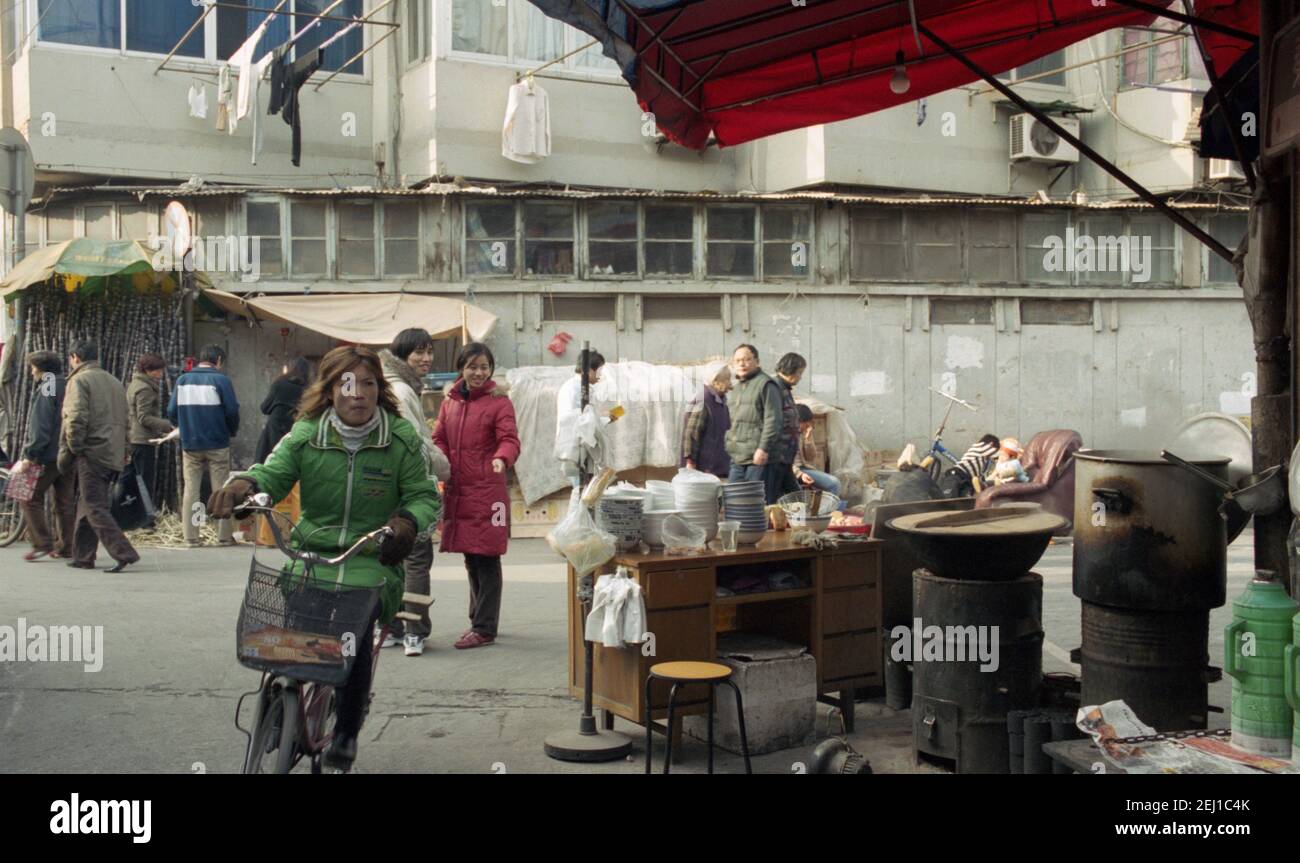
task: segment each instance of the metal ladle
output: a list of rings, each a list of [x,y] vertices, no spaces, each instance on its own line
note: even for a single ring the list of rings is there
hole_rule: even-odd
[[[1238,505],[1243,511],[1256,515],[1268,515],[1279,510],[1286,498],[1286,488],[1284,479],[1281,475],[1282,465],[1274,466],[1260,473],[1250,475],[1238,481],[1235,486],[1221,478],[1165,450],[1159,454],[1166,460],[1191,472],[1225,491],[1225,499]]]

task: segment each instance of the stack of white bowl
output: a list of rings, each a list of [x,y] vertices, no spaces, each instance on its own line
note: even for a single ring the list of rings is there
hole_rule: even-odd
[[[764,484],[761,480],[729,483],[723,486],[723,495],[726,519],[741,522],[736,541],[741,544],[755,544],[763,538],[767,528],[767,519],[765,507]]]
[[[598,527],[614,535],[616,539],[618,551],[623,552],[634,550],[639,547],[642,537],[642,524],[643,502],[641,496],[610,494],[603,495],[596,510],[596,522]]]
[[[719,499],[720,480],[715,476],[697,471],[682,470],[672,481],[675,498],[676,508],[685,521],[704,530],[707,542],[713,540],[718,533]]]
[[[674,510],[676,506],[675,493],[671,482],[659,480],[647,480],[646,489],[651,494],[652,498],[647,504],[647,510]]]

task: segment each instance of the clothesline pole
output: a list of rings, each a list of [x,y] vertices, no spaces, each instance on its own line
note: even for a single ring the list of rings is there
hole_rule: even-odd
[[[584,666],[583,689],[583,708],[578,731],[561,732],[548,736],[544,743],[544,751],[549,757],[566,762],[602,762],[622,759],[631,752],[631,740],[626,736],[611,730],[601,732],[597,727],[593,709],[594,671],[594,645],[586,637],[583,625]],[[590,342],[584,340],[579,362],[581,391],[580,417],[590,402],[589,370],[590,366]],[[594,579],[595,572],[588,576],[577,578],[576,590],[583,624],[591,611],[590,589],[584,589],[584,578]],[[579,489],[584,488],[590,477],[583,466],[585,461],[579,456]]]
[[[516,81],[528,76],[532,76],[551,66],[564,61],[570,57],[582,52],[595,45],[600,44],[600,40],[592,40],[592,41],[561,56],[551,60],[533,69],[520,73],[516,73]]]
[[[380,37],[373,43],[344,62],[340,65],[339,69],[335,71],[324,80],[314,87],[312,91],[318,91],[328,83],[356,60],[368,53],[384,41],[396,33],[396,29],[391,29]],[[365,22],[368,23],[381,23],[379,22]]]

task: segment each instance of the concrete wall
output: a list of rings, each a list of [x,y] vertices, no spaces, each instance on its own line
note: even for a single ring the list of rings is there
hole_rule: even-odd
[[[375,174],[372,156],[372,103],[370,82],[340,76],[316,93],[309,84],[302,92],[302,156],[300,169],[290,163],[290,127],[279,117],[262,114],[265,147],[256,167],[251,164],[251,117],[241,122],[234,136],[215,128],[215,76],[208,79],[208,118],[190,118],[186,95],[196,76],[171,70],[153,74],[161,58],[129,56],[36,43],[15,66],[15,125],[26,133],[42,173],[108,175],[186,180],[195,173],[215,182],[267,183],[306,186],[371,185]],[[180,69],[214,68],[178,63]],[[263,113],[267,96],[262,90]]]

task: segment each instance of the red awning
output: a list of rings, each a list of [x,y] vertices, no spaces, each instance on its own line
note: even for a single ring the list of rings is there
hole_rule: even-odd
[[[1111,28],[1147,24],[1155,18],[1151,11],[1099,0],[805,0],[726,0],[531,0],[546,12],[594,35],[605,44],[605,53],[619,61],[644,110],[653,113],[659,129],[673,141],[695,149],[706,146],[711,131],[720,145],[734,145],[779,132],[856,117],[953,88],[977,79],[970,70],[917,32],[912,18],[986,71],[1001,72],[1039,58]],[[1257,33],[1257,0],[1199,0],[1196,13]],[[1218,70],[1227,69],[1245,44],[1230,37],[1204,33]],[[904,94],[892,93],[890,82],[900,50],[911,85]],[[1166,8],[1173,0],[1152,0],[1155,7]]]

